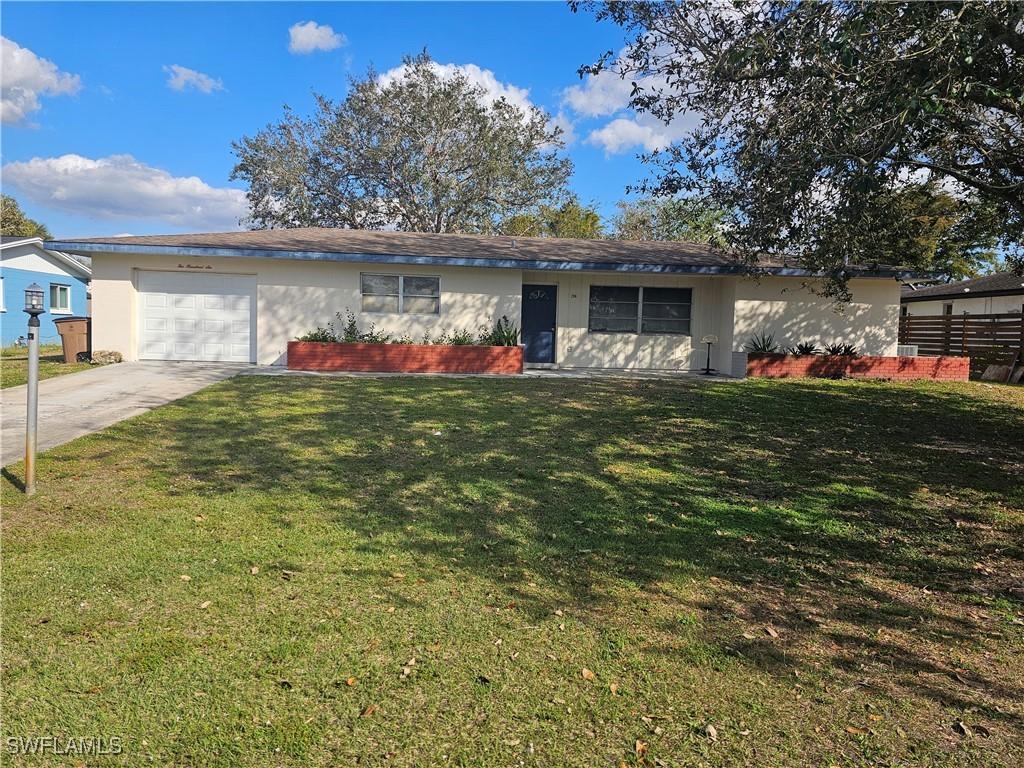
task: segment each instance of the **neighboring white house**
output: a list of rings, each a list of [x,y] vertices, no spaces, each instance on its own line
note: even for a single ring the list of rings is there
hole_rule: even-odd
[[[901,298],[901,314],[913,316],[922,315],[941,315],[1021,313],[1024,302],[1024,277],[1007,272],[1002,272],[973,279],[944,284],[916,287],[909,285],[903,287]]]
[[[717,336],[712,364],[729,372],[733,355],[757,332],[773,333],[779,344],[848,342],[867,355],[896,353],[901,280],[911,276],[897,268],[850,269],[852,301],[841,309],[811,290],[819,276],[783,264],[763,265],[758,279],[747,277],[733,257],[705,246],[683,243],[496,237],[307,228],[208,234],[106,238],[52,242],[51,247],[93,258],[93,349],[120,351],[126,359],[218,360],[283,365],[288,342],[351,309],[364,329],[371,322],[379,329],[418,340],[423,334],[464,329],[475,331],[505,315],[522,327],[527,362],[567,367],[693,369],[703,367],[706,335]]]

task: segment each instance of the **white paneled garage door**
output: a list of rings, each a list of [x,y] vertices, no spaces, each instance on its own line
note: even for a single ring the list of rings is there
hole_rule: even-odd
[[[255,297],[255,278],[250,276],[185,272],[139,271],[139,358],[145,359],[241,362],[255,362],[253,326]]]

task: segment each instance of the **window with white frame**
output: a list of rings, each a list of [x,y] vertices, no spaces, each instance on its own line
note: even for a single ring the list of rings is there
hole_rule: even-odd
[[[590,332],[601,333],[625,333],[690,335],[692,288],[671,288],[600,286],[590,287],[589,317],[588,326]]]
[[[71,289],[69,285],[56,284],[51,283],[49,288],[50,296],[50,313],[58,313],[71,314]]]
[[[0,275],[0,312],[5,312],[6,310],[4,295],[4,278]]]
[[[421,276],[363,273],[360,277],[361,303],[363,312],[421,314],[439,314],[440,296],[438,276]]]

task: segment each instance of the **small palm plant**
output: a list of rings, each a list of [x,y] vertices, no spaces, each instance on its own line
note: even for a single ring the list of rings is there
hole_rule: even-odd
[[[748,353],[759,354],[771,354],[779,352],[779,346],[773,334],[762,331],[754,335],[746,344],[744,348]]]

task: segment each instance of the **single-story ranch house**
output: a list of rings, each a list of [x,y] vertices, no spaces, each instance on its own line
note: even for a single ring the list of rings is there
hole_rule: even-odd
[[[288,342],[351,309],[361,325],[411,337],[490,325],[504,314],[522,327],[527,363],[596,368],[698,369],[704,367],[707,334],[717,337],[711,364],[723,372],[731,371],[732,357],[756,333],[772,333],[780,344],[847,342],[866,355],[896,354],[901,280],[911,276],[898,268],[850,269],[852,301],[841,310],[807,288],[817,276],[784,263],[765,265],[755,280],[729,255],[698,244],[505,237],[303,228],[209,234],[96,238],[50,242],[47,246],[93,258],[93,349],[119,351],[126,359],[212,360],[284,365]]]

